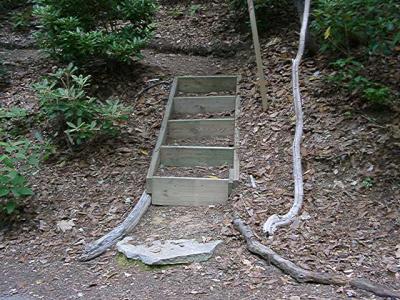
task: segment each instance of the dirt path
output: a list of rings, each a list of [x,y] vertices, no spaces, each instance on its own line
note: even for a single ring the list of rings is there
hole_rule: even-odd
[[[200,46],[214,40],[218,30],[205,35],[207,24],[221,24],[214,28],[224,28],[224,7],[217,11],[212,3],[199,18],[174,18],[173,7],[168,7],[162,13],[164,25],[158,34],[165,38],[165,32],[171,32],[170,44],[187,43],[178,53],[165,53],[166,47],[144,50],[145,59],[130,71],[117,74],[98,74],[94,76],[96,93],[103,97],[116,96],[132,106],[135,94],[153,78],[168,80],[178,75],[227,74],[241,74],[242,113],[240,119],[241,145],[241,183],[225,206],[194,208],[152,207],[132,235],[138,242],[171,238],[222,239],[223,243],[212,259],[205,263],[156,269],[129,262],[113,250],[92,262],[80,263],[76,260],[86,243],[102,235],[115,226],[130,210],[144,189],[145,177],[168,95],[168,87],[160,86],[138,99],[128,127],[119,139],[105,141],[72,157],[63,151],[56,161],[46,163],[32,179],[35,195],[28,203],[20,222],[13,227],[0,231],[0,297],[23,297],[10,299],[315,299],[376,299],[370,294],[345,288],[298,284],[290,278],[247,252],[242,241],[230,224],[234,213],[240,214],[261,236],[260,225],[270,214],[285,211],[290,205],[292,194],[290,148],[294,124],[290,92],[290,60],[296,47],[296,36],[293,29],[266,37],[263,41],[270,97],[276,101],[269,112],[262,113],[255,87],[255,71],[251,49],[227,58],[189,55],[188,45],[196,40],[196,31],[185,41],[180,34],[195,23],[206,24],[198,29]],[[350,276],[363,276],[400,289],[399,259],[396,255],[396,247],[400,245],[399,186],[399,143],[392,131],[392,126],[398,126],[398,116],[394,113],[383,116],[372,114],[359,105],[328,91],[321,76],[329,72],[318,58],[306,60],[302,67],[302,84],[304,88],[306,124],[304,143],[304,160],[306,199],[302,214],[293,225],[282,230],[273,241],[265,241],[282,254],[306,268],[342,272]],[[2,103],[35,109],[37,103],[29,85],[50,70],[52,64],[34,50],[24,49],[9,50],[1,49],[11,70],[11,85],[0,94]],[[72,220],[75,224],[71,231],[62,232],[56,228],[60,220]],[[241,40],[234,32],[223,38],[224,42]],[[247,183],[250,174],[255,177],[258,186],[254,189]],[[170,28],[172,17],[177,28]]]

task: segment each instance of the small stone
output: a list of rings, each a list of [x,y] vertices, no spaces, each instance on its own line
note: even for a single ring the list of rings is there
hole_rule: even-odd
[[[75,225],[73,220],[67,220],[69,221],[63,220],[58,222],[57,223],[57,228],[63,232],[65,232],[72,229]]]
[[[117,243],[117,247],[118,251],[124,254],[127,258],[139,260],[148,265],[159,265],[180,264],[205,261],[209,259],[213,254],[215,249],[222,241],[219,240],[206,243],[200,243],[195,240],[184,240],[186,239],[177,240],[155,241],[149,245],[139,244],[141,245],[135,245],[131,244],[132,238],[128,237]]]

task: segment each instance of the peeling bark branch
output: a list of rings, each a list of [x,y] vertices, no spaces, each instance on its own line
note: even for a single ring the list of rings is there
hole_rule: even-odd
[[[127,233],[131,232],[136,225],[137,225],[141,218],[147,210],[151,203],[151,197],[144,191],[141,197],[138,202],[130,213],[124,221],[119,225],[107,234],[94,242],[88,245],[87,246],[83,254],[79,257],[79,261],[88,261],[99,256],[105,252],[111,247],[124,237]]]
[[[273,235],[277,228],[291,223],[294,217],[298,214],[302,207],[304,194],[303,189],[303,178],[301,160],[301,144],[303,132],[303,119],[302,102],[299,85],[299,66],[304,52],[310,5],[310,0],[305,0],[300,36],[299,47],[296,57],[292,62],[292,86],[296,119],[296,128],[292,151],[293,153],[293,176],[295,188],[294,195],[294,202],[290,210],[286,214],[281,216],[276,214],[269,217],[263,226],[263,231],[268,235]]]
[[[264,259],[285,273],[289,275],[299,283],[311,283],[342,286],[347,285],[370,292],[382,297],[389,297],[393,299],[400,299],[400,292],[395,291],[382,285],[374,283],[366,279],[358,278],[349,278],[340,274],[322,273],[306,270],[298,266],[292,262],[284,258],[275,252],[270,248],[258,242],[250,227],[243,222],[239,217],[232,222],[236,228],[243,236],[246,242],[248,250]]]

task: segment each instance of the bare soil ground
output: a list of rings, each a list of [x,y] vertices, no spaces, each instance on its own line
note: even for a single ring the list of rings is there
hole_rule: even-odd
[[[273,213],[284,213],[291,206],[293,186],[291,176],[291,144],[294,128],[290,81],[290,60],[294,55],[297,43],[296,24],[278,32],[266,34],[262,41],[269,96],[273,104],[268,112],[262,112],[259,96],[254,85],[256,73],[252,49],[236,52],[235,56],[195,56],[176,48],[177,40],[201,47],[206,40],[219,39],[219,32],[232,25],[225,17],[228,7],[202,3],[201,13],[194,17],[186,15],[191,7],[182,5],[161,7],[158,33],[172,47],[154,46],[144,51],[144,61],[120,73],[96,72],[94,92],[101,97],[117,96],[135,108],[127,127],[119,138],[100,142],[76,154],[61,149],[57,158],[44,164],[31,181],[36,195],[26,201],[25,209],[17,222],[0,231],[0,297],[21,297],[13,299],[316,299],[377,299],[373,295],[348,288],[299,284],[273,267],[248,253],[243,242],[231,226],[232,217],[237,213],[249,223],[261,239],[275,250],[303,267],[321,271],[336,271],[351,276],[363,276],[400,290],[400,188],[399,174],[400,158],[399,113],[394,111],[374,112],[355,99],[341,96],[327,85],[322,77],[330,72],[323,57],[307,58],[301,66],[301,83],[304,100],[305,126],[303,153],[303,165],[305,177],[305,203],[301,215],[290,227],[280,229],[272,241],[264,239],[259,227]],[[178,75],[242,74],[241,90],[242,108],[240,119],[240,149],[241,181],[226,205],[212,207],[152,207],[132,235],[139,242],[171,238],[220,239],[224,242],[212,259],[204,263],[161,268],[149,268],[127,261],[113,250],[86,264],[76,260],[86,243],[101,236],[119,223],[132,208],[144,189],[145,177],[162,118],[168,93],[168,86],[158,86],[138,99],[134,96],[154,78],[168,80]],[[29,85],[51,70],[54,63],[34,49],[11,49],[3,47],[0,51],[10,71],[10,84],[0,92],[1,106],[17,105],[36,111],[38,102]],[[73,221],[73,229],[62,232],[57,225],[62,220]],[[234,31],[220,40],[242,41],[244,36]],[[386,75],[395,82],[399,79],[398,69],[389,68]],[[19,41],[9,30],[1,32],[0,38]],[[255,176],[257,188],[251,188],[249,175]],[[185,14],[175,19],[176,7]],[[212,28],[213,21],[220,25]]]

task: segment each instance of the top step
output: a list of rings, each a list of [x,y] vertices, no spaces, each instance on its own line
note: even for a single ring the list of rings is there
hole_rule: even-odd
[[[239,80],[238,76],[225,76],[181,76],[177,77],[177,87],[176,92],[174,96],[182,96],[194,94],[201,95],[212,93],[227,95],[236,95],[237,93],[238,80]]]

